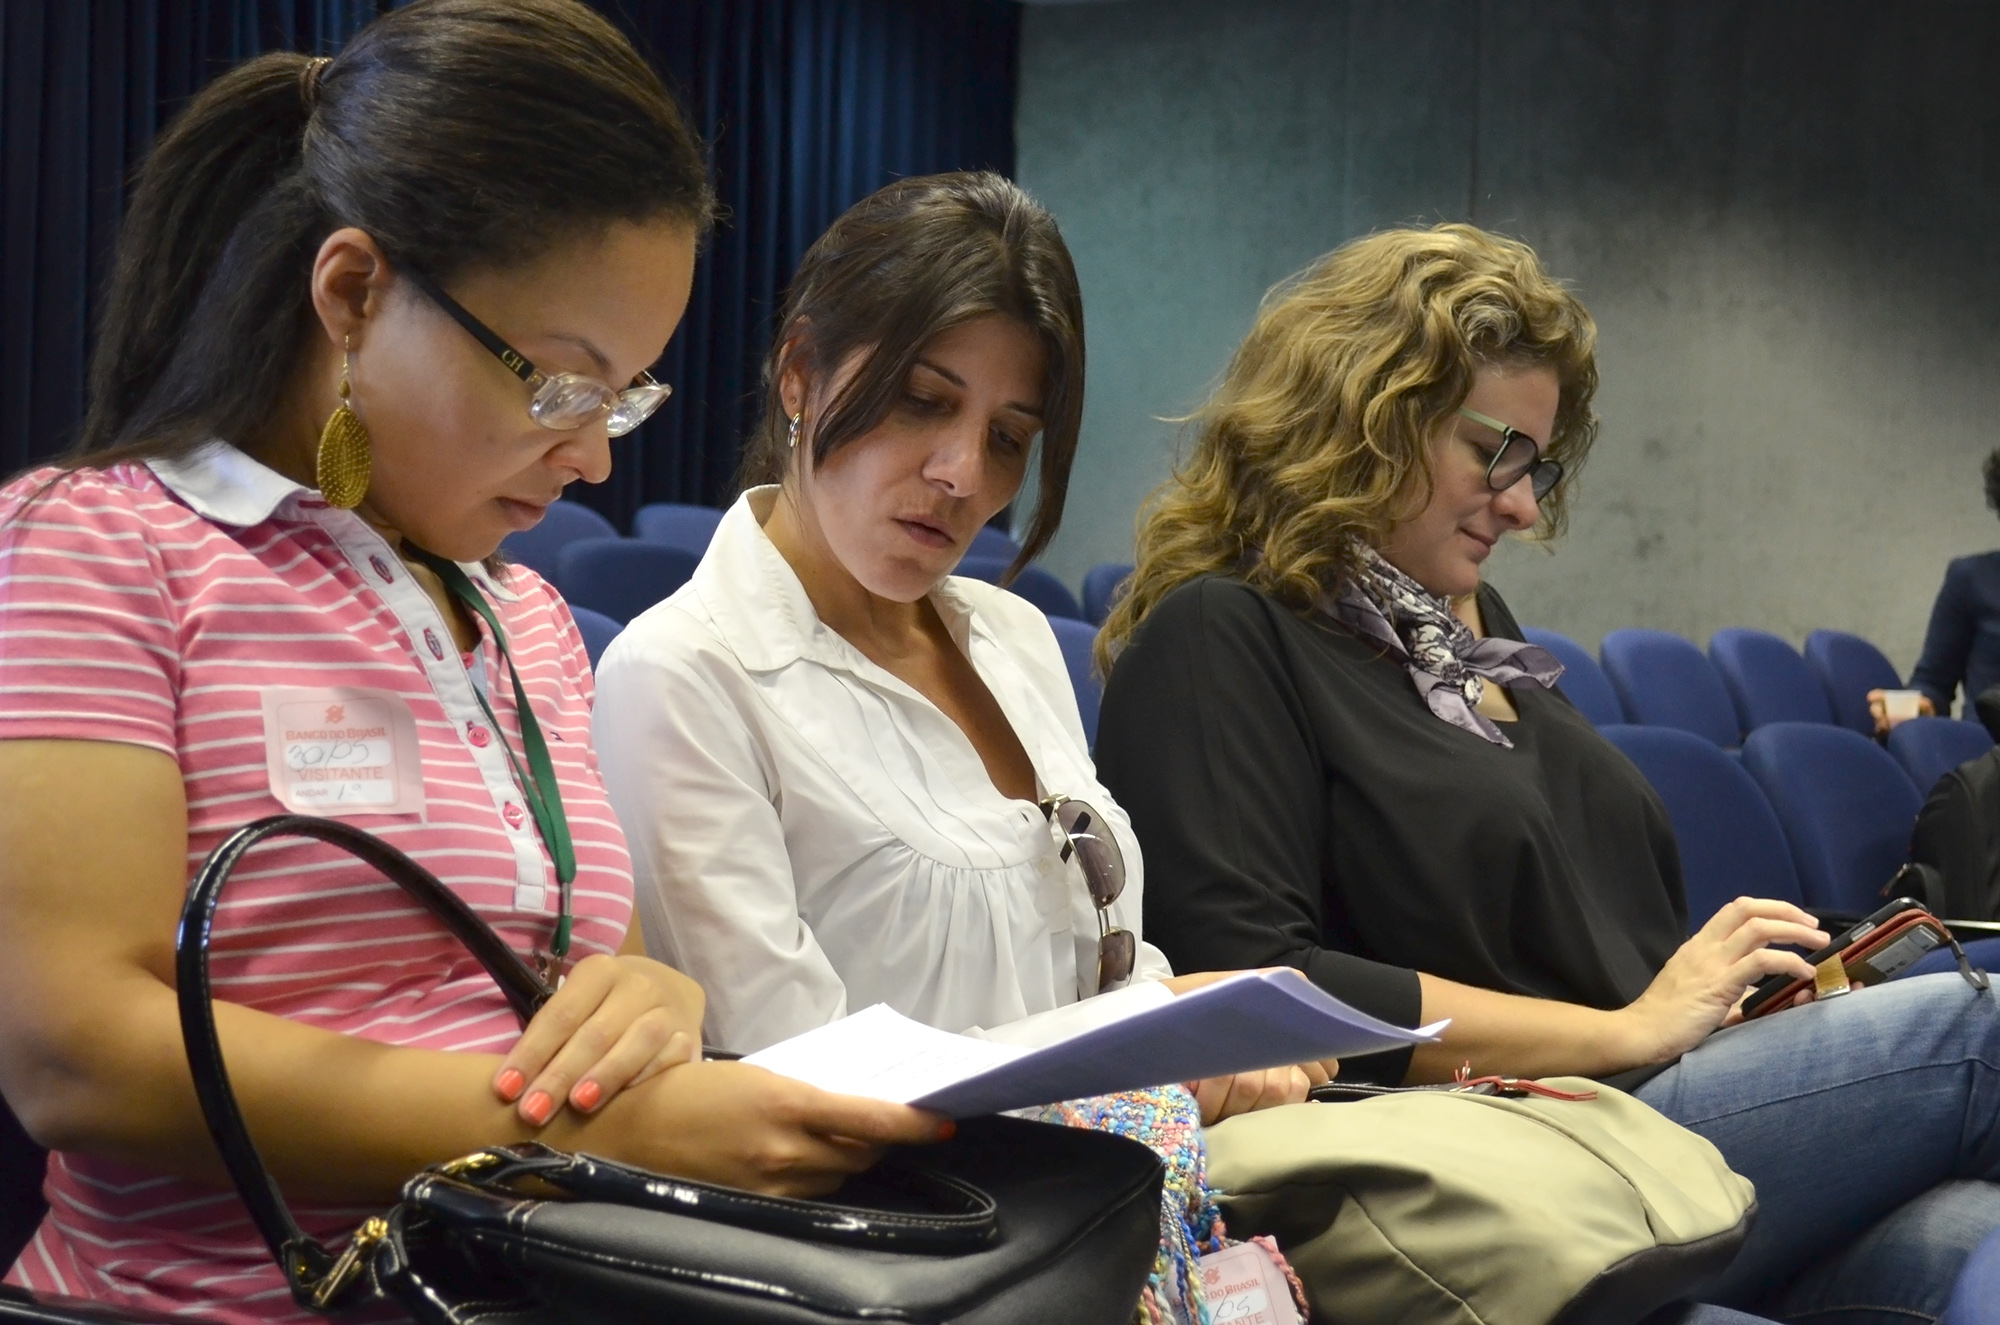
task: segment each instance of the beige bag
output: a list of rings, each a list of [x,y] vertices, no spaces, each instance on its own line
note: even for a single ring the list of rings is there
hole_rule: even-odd
[[[1234,1237],[1273,1234],[1303,1281],[1317,1322],[1421,1325],[1629,1325],[1662,1305],[1690,1298],[1727,1268],[1747,1234],[1756,1210],[1753,1185],[1728,1167],[1714,1145],[1625,1094],[1583,1080],[1558,1078],[1543,1086],[1597,1095],[1586,1101],[1414,1089],[1346,1103],[1306,1103],[1237,1116],[1207,1129],[1208,1178]]]

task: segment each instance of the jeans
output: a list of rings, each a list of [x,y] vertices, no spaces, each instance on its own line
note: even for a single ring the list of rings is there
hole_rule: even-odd
[[[1977,994],[1955,973],[1895,982],[1721,1031],[1637,1091],[1638,1098],[1713,1142],[1733,1168],[1756,1184],[1759,1212],[1752,1234],[1725,1278],[1702,1295],[1705,1300],[1784,1319],[1843,1325],[1907,1325],[1936,1319],[1970,1250],[2000,1223],[2000,1008],[1994,994]]]

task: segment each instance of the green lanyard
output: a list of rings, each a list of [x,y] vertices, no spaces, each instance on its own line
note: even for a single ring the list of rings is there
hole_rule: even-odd
[[[514,667],[501,623],[490,604],[457,564],[405,542],[411,556],[437,574],[451,595],[485,621],[511,679],[527,760],[526,770],[512,748],[485,694],[475,685],[475,694],[505,752],[517,783],[529,805],[538,830],[553,859],[560,890],[560,909],[551,949],[554,958],[566,958],[570,947],[573,913],[572,886],[576,871],[574,848],[554,769],[543,734]]]

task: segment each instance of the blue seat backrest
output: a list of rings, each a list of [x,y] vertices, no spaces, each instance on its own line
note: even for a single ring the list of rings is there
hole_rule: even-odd
[[[1120,594],[1121,587],[1134,571],[1134,565],[1127,563],[1101,563],[1086,572],[1082,585],[1082,606],[1087,620],[1094,625],[1102,626]]]
[[[541,521],[532,529],[507,535],[499,550],[510,561],[530,568],[549,581],[556,582],[559,556],[562,549],[571,543],[586,539],[617,538],[618,532],[608,519],[590,508],[574,502],[559,500],[548,507]]]
[[[1807,904],[1825,910],[1866,913],[1880,905],[1879,891],[1908,859],[1911,835],[1922,798],[1895,759],[1867,738],[1837,724],[1775,723],[1762,726],[1745,738],[1742,765],[1764,792],[1785,831]]]
[[[1693,643],[1667,632],[1634,627],[1610,632],[1601,643],[1602,663],[1628,723],[1676,727],[1700,735],[1725,748],[1737,746],[1741,733],[1729,694],[1711,663]]]
[[[1770,632],[1744,628],[1729,628],[1717,632],[1710,640],[1709,655],[1729,694],[1744,733],[1771,722],[1786,721],[1831,723],[1835,719],[1824,688],[1800,654],[1784,639]]]
[[[1981,757],[1993,748],[1993,739],[1982,725],[1976,722],[1940,717],[1920,717],[1898,723],[1887,738],[1887,749],[1908,774],[1919,791],[1927,797],[1940,779],[1965,762]]]
[[[991,525],[980,527],[967,550],[967,556],[1001,559],[1010,563],[1019,553],[1020,548],[1017,542],[1003,530]]]
[[[639,508],[633,518],[633,534],[636,539],[682,548],[700,555],[705,552],[725,512],[704,506],[676,503],[652,503]]]
[[[1873,644],[1859,636],[1831,630],[1818,630],[1809,635],[1804,652],[1807,663],[1820,680],[1832,708],[1835,721],[1866,736],[1872,736],[1875,728],[1866,697],[1868,690],[1901,688],[1902,682],[1893,665]]]
[[[1783,828],[1763,792],[1736,759],[1705,738],[1675,728],[1659,726],[1608,725],[1600,732],[1636,765],[1665,805],[1678,844],[1692,933],[1729,902],[1740,896],[1775,898],[1803,904],[1804,897]]]
[[[581,540],[564,548],[558,558],[556,584],[570,603],[602,614],[616,622],[628,622],[681,587],[690,579],[701,557],[684,549],[632,539]]]
[[[1051,617],[1060,616],[1082,621],[1085,615],[1072,592],[1050,572],[1033,564],[1026,566],[1008,587],[1012,592],[1034,604]],[[1011,563],[1009,559],[968,556],[960,561],[954,573],[997,585]]]
[[[1074,692],[1087,743],[1094,747],[1103,684],[1095,674],[1092,653],[1097,634],[1097,629],[1086,622],[1050,615],[1049,623],[1061,648]]]
[[[624,627],[622,623],[601,612],[572,603],[570,609],[584,643],[592,668],[597,666],[605,650]]]
[[[1609,724],[1621,724],[1626,721],[1617,695],[1599,663],[1581,644],[1557,632],[1530,627],[1523,630],[1524,639],[1551,652],[1564,667],[1564,673],[1558,684],[1561,691],[1594,726],[1603,727]]]

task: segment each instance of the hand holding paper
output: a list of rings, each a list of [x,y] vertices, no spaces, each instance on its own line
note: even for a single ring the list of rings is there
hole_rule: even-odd
[[[1129,1014],[1037,1047],[1007,1042],[1004,1026],[984,1040],[925,1027],[880,1004],[762,1051],[746,1061],[832,1091],[907,1103],[961,1117],[1323,1059],[1375,1052],[1435,1039],[1442,1024],[1412,1031],[1379,1021],[1334,999],[1293,970],[1245,973],[1168,1000],[1133,998]]]

